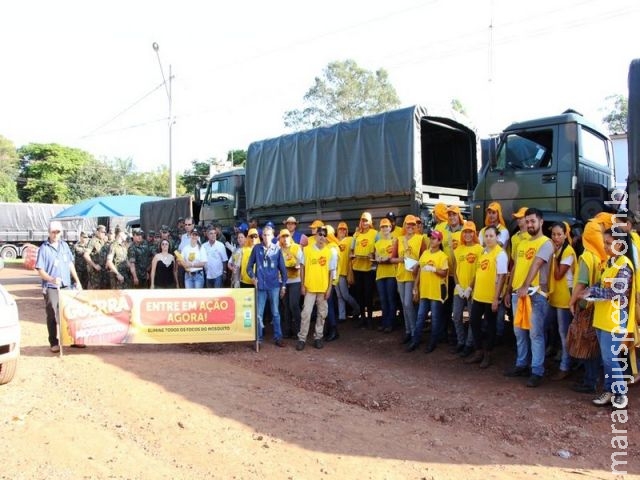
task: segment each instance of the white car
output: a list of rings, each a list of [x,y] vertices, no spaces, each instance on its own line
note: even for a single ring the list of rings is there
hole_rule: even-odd
[[[10,382],[13,378],[17,367],[17,363],[20,353],[20,326],[17,305],[15,299],[6,290],[1,284],[0,286],[0,385]],[[0,260],[0,270],[4,267],[4,263]]]

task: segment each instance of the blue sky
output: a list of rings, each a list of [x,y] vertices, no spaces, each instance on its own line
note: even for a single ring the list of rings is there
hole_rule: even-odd
[[[168,102],[153,42],[157,42],[166,77],[170,64],[173,72],[173,158],[178,171],[187,168],[192,160],[224,156],[229,149],[246,149],[249,142],[286,133],[282,120],[284,111],[302,106],[302,96],[330,61],[351,58],[367,69],[386,68],[403,104],[447,105],[452,98],[459,98],[481,134],[496,132],[512,121],[556,114],[570,107],[599,122],[606,95],[626,93],[629,61],[640,56],[637,27],[640,23],[640,3],[634,0],[607,1],[597,0],[536,1],[504,0],[411,0],[352,2],[330,0],[320,3],[283,0],[234,2],[117,0],[106,2],[23,0],[0,5],[3,22],[0,39],[3,73],[0,77],[0,133],[18,146],[32,142],[55,142],[84,149],[100,158],[131,157],[139,170],[153,169],[168,162]]]

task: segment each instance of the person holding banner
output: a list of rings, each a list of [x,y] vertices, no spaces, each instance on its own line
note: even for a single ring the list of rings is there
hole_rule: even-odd
[[[273,243],[274,233],[272,226],[265,226],[262,231],[262,243],[255,245],[252,250],[246,268],[246,272],[256,288],[258,310],[257,314],[259,327],[258,332],[258,340],[262,343],[264,326],[263,319],[264,311],[267,300],[269,301],[272,317],[274,341],[276,346],[285,347],[282,337],[279,308],[279,301],[284,295],[286,291],[287,271],[283,254],[280,247]]]
[[[45,303],[48,337],[51,352],[56,353],[60,351],[57,325],[59,324],[59,290],[69,288],[72,276],[78,290],[83,289],[75,268],[73,256],[70,247],[61,237],[63,228],[60,221],[52,221],[49,226],[49,232],[48,239],[39,247],[35,267],[42,281],[42,286]]]

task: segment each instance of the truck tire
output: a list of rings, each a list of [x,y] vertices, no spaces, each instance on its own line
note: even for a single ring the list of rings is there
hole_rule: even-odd
[[[8,384],[13,378],[15,374],[17,367],[17,359],[13,359],[6,362],[0,365],[0,385]]]
[[[4,245],[0,251],[0,257],[3,259],[8,260],[12,260],[18,258],[18,252],[16,248],[12,245]]]

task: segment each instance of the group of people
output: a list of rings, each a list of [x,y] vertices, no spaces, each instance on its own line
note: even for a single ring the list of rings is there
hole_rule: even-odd
[[[104,227],[99,226],[91,240],[76,244],[76,268],[66,272],[87,288],[164,288],[237,287],[257,289],[258,341],[263,341],[266,316],[270,315],[275,346],[285,346],[283,339],[296,337],[296,350],[304,350],[315,310],[314,348],[339,338],[338,326],[350,313],[358,327],[373,329],[375,319],[379,318],[378,331],[392,332],[399,317],[404,331],[402,343],[408,353],[418,349],[430,320],[427,354],[435,350],[442,341],[452,343],[451,353],[459,355],[465,364],[489,368],[495,344],[513,330],[517,359],[504,375],[511,377],[527,376],[527,387],[539,387],[545,376],[545,360],[557,344],[559,367],[550,378],[557,381],[567,378],[576,365],[584,365],[584,379],[571,387],[576,391],[595,394],[600,366],[604,369],[603,393],[593,400],[596,405],[626,406],[626,379],[637,378],[636,346],[638,341],[635,307],[640,275],[636,274],[640,244],[630,216],[603,212],[587,223],[580,248],[575,247],[568,224],[545,225],[541,210],[523,207],[513,214],[519,229],[511,236],[498,202],[488,205],[483,227],[464,219],[459,206],[439,204],[433,209],[434,227],[425,231],[422,218],[406,214],[400,227],[392,211],[379,221],[377,230],[370,212],[363,212],[352,235],[343,221],[335,229],[319,220],[313,221],[309,237],[298,230],[295,217],[288,217],[279,231],[271,221],[259,228],[257,224],[239,224],[229,242],[215,226],[207,227],[204,243],[192,217],[184,220],[181,233],[173,237],[164,225],[157,242],[147,243],[141,230],[135,231],[127,248],[124,232],[116,232],[108,245]],[[592,312],[591,328],[595,329],[601,355],[577,359],[570,355],[567,339],[570,326],[578,311],[590,308]],[[55,250],[55,236],[39,252],[36,268],[42,273],[44,291],[70,284],[65,272],[60,278],[47,270],[48,252]],[[377,290],[382,314],[374,319],[374,290]],[[55,305],[46,291],[47,311]],[[86,263],[87,278],[83,281],[82,260]],[[52,349],[58,340],[49,332]]]

